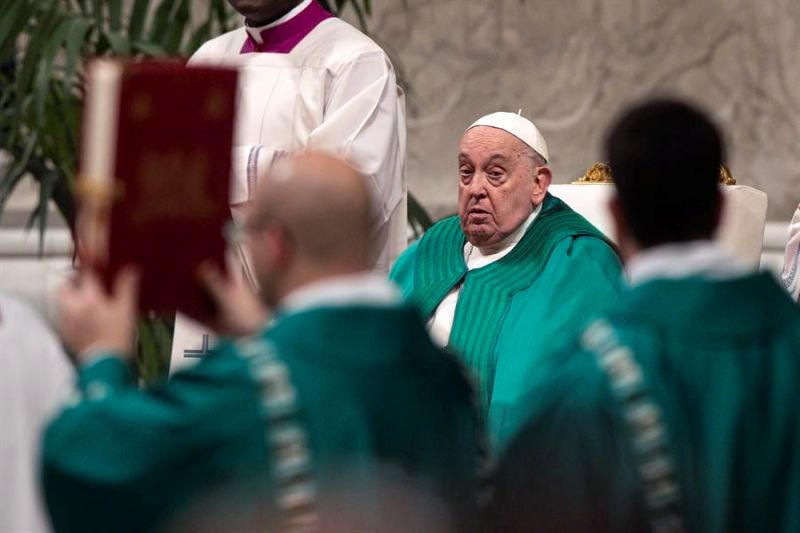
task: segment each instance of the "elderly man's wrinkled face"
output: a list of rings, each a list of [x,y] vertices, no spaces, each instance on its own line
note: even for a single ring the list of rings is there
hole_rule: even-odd
[[[478,126],[467,131],[461,141],[459,149],[459,184],[458,188],[459,214],[461,227],[469,242],[480,248],[493,246],[509,235],[522,224],[543,199],[549,184],[550,172],[546,166],[537,166],[532,156],[534,152],[515,136],[497,128]]]
[[[228,3],[251,23],[258,26],[270,22],[286,13],[299,4],[301,0],[228,0]]]

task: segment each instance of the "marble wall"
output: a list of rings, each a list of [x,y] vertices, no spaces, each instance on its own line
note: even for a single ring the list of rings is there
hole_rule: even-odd
[[[497,110],[522,111],[536,122],[548,140],[556,182],[570,182],[598,159],[605,129],[617,113],[631,103],[651,95],[668,94],[689,98],[709,110],[724,130],[729,144],[729,164],[739,183],[753,186],[770,193],[770,220],[787,220],[800,199],[800,2],[792,0],[375,0],[370,26],[373,34],[390,52],[408,85],[410,188],[435,215],[455,210],[455,149],[463,129],[478,115]]]

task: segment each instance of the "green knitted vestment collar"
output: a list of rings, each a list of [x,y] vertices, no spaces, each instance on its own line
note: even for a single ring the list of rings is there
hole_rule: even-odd
[[[544,269],[552,252],[561,240],[568,237],[589,236],[609,241],[602,233],[562,201],[548,193],[541,212],[512,251],[501,259],[484,267],[468,271],[463,254],[466,239],[457,216],[446,218],[431,227],[419,242],[415,268],[414,284],[410,299],[416,303],[426,317],[431,316],[440,303],[454,287],[461,286],[448,348],[456,352],[480,381],[482,404],[487,409],[493,383],[494,371],[497,362],[495,349],[504,317],[514,294],[530,286]]]

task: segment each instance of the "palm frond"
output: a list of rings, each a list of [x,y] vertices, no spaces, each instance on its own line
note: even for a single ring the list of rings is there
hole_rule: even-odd
[[[192,4],[189,0],[162,0],[155,5],[149,0],[136,0],[130,4],[119,0],[5,0],[4,9],[0,11],[0,58],[16,59],[11,77],[0,86],[0,109],[13,111],[0,114],[0,149],[10,153],[15,162],[5,173],[0,196],[0,207],[24,174],[34,170],[27,167],[35,149],[51,168],[58,168],[65,186],[41,187],[40,193],[45,201],[48,194],[67,189],[75,172],[75,158],[84,60],[91,57],[107,55],[141,57],[147,56],[188,55],[215,33],[227,31],[232,19],[222,0],[211,0],[198,29],[191,28]],[[74,212],[68,196],[62,194],[54,198],[60,211],[69,216]],[[21,150],[14,145],[20,137],[30,149]],[[46,221],[40,209],[34,220]],[[53,124],[52,116],[63,120]],[[39,146],[29,145],[33,138]],[[17,43],[22,43],[16,56]]]
[[[189,56],[206,40],[231,29],[238,19],[225,0],[209,0],[196,26],[192,23],[198,3],[186,0],[3,0],[0,18],[0,149],[10,155],[12,162],[0,171],[0,214],[12,193],[24,176],[31,175],[39,186],[39,200],[28,221],[31,227],[38,226],[41,253],[48,221],[48,207],[51,200],[74,231],[75,208],[71,192],[76,170],[80,124],[84,61],[95,56],[161,57],[170,55]],[[162,374],[168,364],[171,328],[168,323],[149,321],[140,328],[139,356],[140,372],[145,379]],[[363,31],[368,33],[367,20],[372,12],[372,0],[320,0],[332,13],[341,14],[348,8],[353,10]],[[430,223],[430,219],[416,200],[409,194],[409,218],[416,231],[423,231]]]

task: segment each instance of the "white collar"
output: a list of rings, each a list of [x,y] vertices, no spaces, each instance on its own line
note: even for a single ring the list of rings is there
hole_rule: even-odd
[[[674,279],[695,276],[700,276],[715,279],[727,279],[740,277],[748,273],[749,269],[742,263],[716,244],[708,240],[696,240],[683,243],[672,243],[653,247],[636,254],[626,265],[630,286],[637,286],[653,279]]]
[[[500,259],[509,253],[522,239],[528,229],[540,213],[543,205],[539,204],[532,212],[525,221],[521,224],[511,233],[493,247],[495,251],[486,255],[477,247],[468,242],[465,244],[463,252],[465,261],[470,270],[483,267]]]
[[[401,299],[399,289],[387,280],[384,275],[369,271],[362,273],[334,277],[314,282],[299,288],[287,295],[279,305],[280,310],[284,312],[296,312],[318,307],[340,307],[363,304],[381,306],[391,306],[400,303]]]
[[[283,24],[294,18],[309,6],[314,0],[304,0],[302,2],[280,18],[266,25],[255,27],[245,25],[245,29],[249,34],[259,45],[263,43],[261,33],[265,30],[273,28]]]

